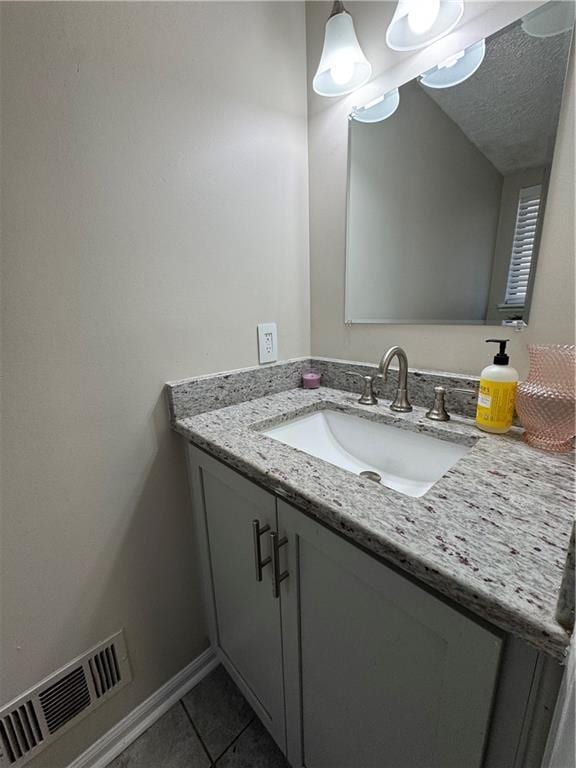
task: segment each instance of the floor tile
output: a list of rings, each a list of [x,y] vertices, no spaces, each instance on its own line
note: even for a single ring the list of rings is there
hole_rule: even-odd
[[[223,667],[219,666],[190,691],[182,700],[202,740],[213,760],[218,758],[254,717],[254,713],[237,687]]]
[[[256,718],[243,732],[240,736],[216,763],[216,768],[290,768],[283,754],[260,721]]]
[[[111,763],[107,768],[209,768],[210,762],[202,745],[179,701],[164,715]]]

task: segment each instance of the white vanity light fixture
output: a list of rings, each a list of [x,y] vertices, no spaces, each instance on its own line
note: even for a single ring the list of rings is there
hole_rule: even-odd
[[[321,96],[332,97],[342,96],[351,92],[365,84],[371,76],[372,69],[360,46],[356,35],[352,18],[340,0],[335,0],[330,16],[326,24],[323,49],[319,65],[313,80],[313,90]]]
[[[479,68],[484,60],[486,48],[484,39],[448,58],[419,77],[419,82],[426,87],[438,89],[453,87],[463,82],[473,75]]]
[[[449,33],[461,19],[464,9],[464,0],[399,0],[392,20],[386,32],[386,43],[391,49],[401,51],[415,50],[426,46]]]
[[[400,99],[398,88],[396,88],[374,99],[364,106],[360,107],[354,107],[350,114],[350,118],[358,122],[367,123],[375,123],[380,122],[390,117],[397,109],[399,105]]]
[[[571,0],[551,0],[542,6],[536,9],[527,15],[522,19],[522,28],[525,33],[531,36],[543,38],[550,37],[569,31],[574,24],[575,18],[575,3]]]

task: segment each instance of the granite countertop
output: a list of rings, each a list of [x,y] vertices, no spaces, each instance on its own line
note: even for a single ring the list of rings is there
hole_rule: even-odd
[[[530,448],[521,441],[517,429],[501,437],[479,432],[470,420],[457,416],[447,423],[436,423],[424,418],[425,409],[416,407],[411,414],[392,414],[384,400],[376,406],[358,406],[356,394],[322,387],[316,390],[294,389],[174,420],[173,426],[182,436],[273,491],[355,543],[395,565],[486,620],[556,658],[563,660],[570,636],[554,618],[573,521],[574,497],[572,457],[550,455]],[[330,408],[473,446],[424,496],[415,499],[321,461],[260,433],[260,429],[321,408]]]

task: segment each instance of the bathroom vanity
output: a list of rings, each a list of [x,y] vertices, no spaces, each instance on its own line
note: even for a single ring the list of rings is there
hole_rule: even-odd
[[[540,764],[570,637],[554,618],[570,533],[573,504],[571,460],[539,453],[522,444],[517,434],[505,437],[481,435],[463,415],[441,425],[424,418],[433,383],[442,383],[442,375],[410,373],[413,413],[392,414],[385,399],[371,406],[359,405],[343,362],[313,360],[328,386],[308,392],[297,387],[309,360],[176,383],[167,387],[174,428],[186,438],[199,556],[202,564],[206,609],[213,648],[294,767],[323,768],[409,768],[526,768]],[[282,440],[282,426],[322,413],[354,418],[424,440],[423,457],[438,442],[461,448],[461,453],[427,490],[407,493],[363,477]],[[453,383],[474,384],[469,379],[445,376]],[[393,474],[404,470],[387,457]]]

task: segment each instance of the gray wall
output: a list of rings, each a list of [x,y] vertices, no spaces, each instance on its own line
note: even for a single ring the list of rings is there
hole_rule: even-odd
[[[51,747],[34,765],[60,768],[208,646],[200,605],[182,446],[169,431],[162,394],[163,381],[257,363],[256,322],[277,320],[282,358],[309,353],[309,284],[307,203],[305,15],[302,3],[65,3],[2,3],[2,87],[3,425],[2,616],[0,701],[4,702],[123,625],[135,673],[134,683]]]
[[[370,362],[376,362],[384,350],[393,344],[400,344],[407,350],[410,364],[415,367],[477,374],[490,360],[484,340],[489,335],[486,328],[469,326],[391,325],[355,325],[347,327],[344,323],[345,230],[348,115],[353,106],[365,103],[380,93],[411,79],[434,63],[512,21],[537,4],[520,2],[466,3],[463,24],[456,33],[420,52],[400,54],[387,50],[383,43],[386,26],[393,13],[394,3],[357,2],[351,5],[357,33],[368,59],[374,64],[374,80],[361,91],[340,99],[323,99],[312,92],[310,84],[320,53],[328,8],[326,3],[307,3],[307,39],[309,70],[308,135],[310,186],[311,318],[312,354]],[[527,343],[573,343],[575,318],[573,213],[574,208],[574,81],[573,60],[560,122],[547,202],[541,246],[528,331],[512,335],[511,347],[512,361],[524,375],[528,366]]]
[[[383,122],[370,125],[350,121],[346,301],[347,318],[352,321],[431,322],[478,324],[484,323],[499,212],[502,177],[492,164],[414,80],[400,88],[400,105],[392,117]]]

